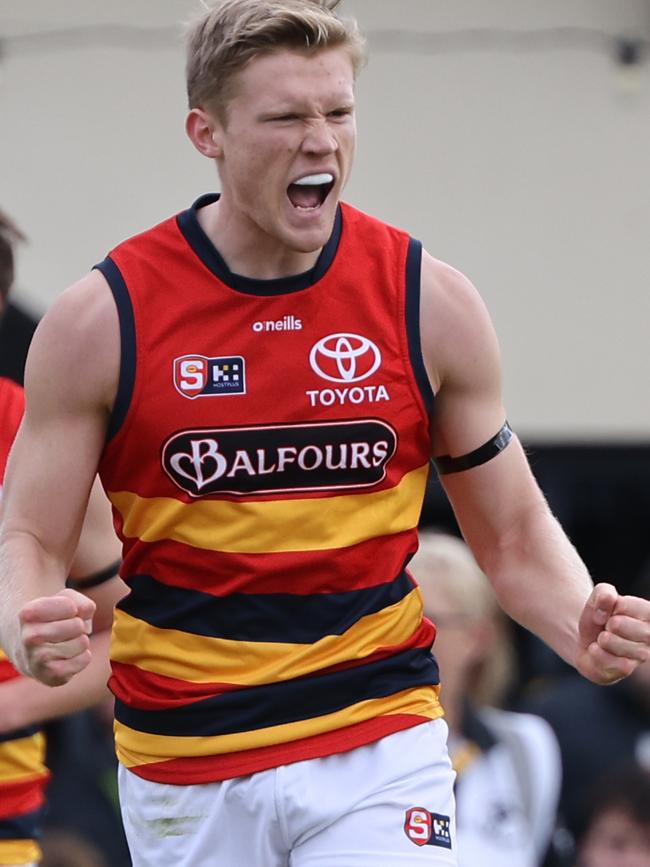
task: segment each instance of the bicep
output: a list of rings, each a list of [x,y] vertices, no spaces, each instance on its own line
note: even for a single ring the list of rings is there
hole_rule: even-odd
[[[433,455],[461,456],[479,448],[499,431],[506,419],[502,396],[501,362],[498,341],[487,311],[477,291],[462,274],[424,254],[422,273],[421,337],[424,360],[435,396],[431,425]]]
[[[110,381],[119,366],[119,334],[106,319],[106,298],[95,294],[103,289],[95,275],[91,275],[58,300],[39,325],[31,345],[25,373],[25,413],[10,455],[4,489],[4,524],[6,533],[18,533],[35,538],[47,552],[69,564],[82,524],[87,501],[104,441],[108,412],[107,397],[110,393]]]
[[[436,396],[431,424],[434,457],[443,455],[457,458],[469,455],[484,446],[483,455],[485,462],[471,468],[441,475],[441,480],[463,533],[475,555],[485,567],[485,552],[499,550],[530,521],[548,508],[534,478],[524,451],[515,435],[503,449],[487,447],[504,425],[506,415],[502,395],[501,359],[497,338],[486,308],[476,290],[464,276],[440,263],[425,257],[423,263],[422,310],[421,321],[423,354]]]

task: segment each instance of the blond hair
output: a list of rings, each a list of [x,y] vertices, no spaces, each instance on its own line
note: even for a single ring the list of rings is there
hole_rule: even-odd
[[[478,704],[500,704],[514,675],[515,659],[507,622],[488,580],[477,564],[468,546],[459,538],[438,531],[424,530],[420,532],[419,549],[410,562],[409,567],[421,588],[425,602],[425,614],[428,606],[435,608],[436,589],[440,588],[452,601],[458,612],[471,621],[490,620],[494,626],[494,638],[489,651],[472,674],[469,687],[470,697]]]
[[[279,48],[307,52],[315,52],[324,49],[341,47],[348,51],[356,75],[365,59],[365,43],[354,20],[338,18],[334,10],[340,0],[221,0],[189,27],[187,43],[186,80],[189,108],[208,108],[223,114],[233,91],[233,77],[253,58],[272,53]]]

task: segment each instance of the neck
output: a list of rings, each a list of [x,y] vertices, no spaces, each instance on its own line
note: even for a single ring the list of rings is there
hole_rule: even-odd
[[[231,272],[251,279],[266,280],[289,277],[307,272],[316,264],[322,248],[315,251],[305,252],[297,251],[285,246],[274,237],[266,233],[244,215],[239,214],[225,208],[221,199],[198,210],[199,223],[226,263]]]

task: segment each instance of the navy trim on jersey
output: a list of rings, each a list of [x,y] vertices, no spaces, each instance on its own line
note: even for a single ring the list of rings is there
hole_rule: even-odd
[[[158,628],[179,630],[189,634],[229,640],[310,644],[330,635],[341,635],[363,617],[373,614],[398,603],[415,589],[410,576],[404,572],[395,580],[368,588],[339,593],[304,595],[276,593],[262,594],[233,593],[225,597],[218,597],[198,591],[164,584],[147,575],[130,576],[126,579],[131,592],[116,606],[131,616]]]
[[[421,260],[422,256],[422,244],[414,238],[410,238],[407,255],[406,270],[406,319],[407,335],[412,369],[428,414],[432,412],[434,396],[423,360],[420,331]]]
[[[288,681],[231,691],[200,701],[192,701],[183,706],[165,710],[144,710],[127,706],[117,698],[115,705],[115,718],[122,724],[141,732],[171,736],[203,737],[244,732],[305,720],[337,712],[360,702],[384,697],[422,686],[431,686],[439,684],[438,665],[428,649],[420,648],[407,651],[373,662],[325,674],[298,678]]]
[[[44,815],[44,808],[37,808],[39,809],[21,815],[4,818],[0,820],[0,840],[34,840],[40,838],[41,834],[41,826]]]
[[[113,260],[108,257],[93,267],[102,273],[109,285],[117,307],[120,327],[121,345],[121,356],[119,380],[116,398],[111,414],[107,431],[107,441],[116,435],[124,422],[130,406],[135,381],[136,355],[136,344],[135,325],[133,308],[126,284],[119,269]]]
[[[41,729],[41,725],[33,725],[12,730],[10,732],[0,733],[0,743],[3,743],[28,738],[38,733]]]
[[[314,267],[307,272],[282,278],[265,280],[255,279],[233,273],[200,225],[197,215],[199,209],[218,200],[219,194],[214,193],[201,196],[191,207],[178,215],[176,219],[178,227],[188,243],[207,268],[220,280],[229,287],[244,294],[267,296],[289,294],[309,288],[323,277],[333,262],[339,244],[342,228],[341,207],[337,208],[333,232],[322,250]]]

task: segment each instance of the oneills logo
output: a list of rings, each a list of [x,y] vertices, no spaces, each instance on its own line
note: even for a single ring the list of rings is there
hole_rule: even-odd
[[[165,444],[162,451],[163,469],[178,487],[195,497],[223,493],[238,495],[263,494],[271,492],[314,491],[338,488],[357,488],[375,485],[385,478],[387,464],[395,453],[397,436],[393,428],[382,420],[367,420],[291,425],[189,430],[175,434]]]

